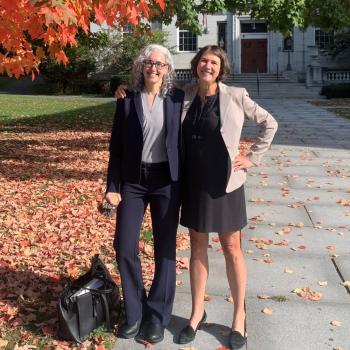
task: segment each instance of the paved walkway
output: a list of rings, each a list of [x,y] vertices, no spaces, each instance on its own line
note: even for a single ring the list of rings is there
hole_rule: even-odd
[[[263,165],[250,171],[246,187],[249,224],[244,231],[243,243],[248,269],[247,312],[248,350],[350,350],[350,290],[340,283],[350,280],[350,211],[349,203],[350,197],[350,121],[336,116],[332,113],[299,100],[266,100],[257,101],[272,113],[279,122],[279,130]],[[213,300],[206,302],[208,325],[198,333],[194,343],[183,347],[174,343],[174,337],[185,324],[191,310],[191,302],[188,271],[178,276],[183,283],[177,290],[172,321],[166,332],[164,342],[151,347],[155,350],[179,349],[214,350],[226,345],[231,323],[233,305],[224,299],[229,293],[225,274],[224,259],[217,243],[213,242],[210,251],[210,275],[206,292]],[[310,301],[291,292],[297,288],[307,288],[322,295],[319,301]],[[114,350],[145,348],[133,340],[118,339]],[[255,129],[248,124],[244,135],[254,135]],[[273,313],[269,316],[261,311],[267,307]],[[341,321],[341,326],[332,326],[331,321]],[[189,251],[181,251],[178,255],[189,256]],[[271,299],[258,299],[261,294],[267,295]]]

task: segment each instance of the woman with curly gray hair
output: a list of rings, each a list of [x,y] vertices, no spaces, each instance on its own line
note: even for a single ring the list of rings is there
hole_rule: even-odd
[[[223,49],[215,45],[209,45],[200,49],[191,62],[192,75],[197,79],[196,83],[183,86],[185,94],[182,115],[182,203],[180,224],[189,228],[191,248],[190,269],[190,278],[192,301],[192,311],[186,326],[178,334],[177,341],[180,345],[193,342],[199,329],[206,320],[207,316],[204,306],[205,290],[209,272],[208,245],[209,241],[209,232],[218,232],[225,260],[227,279],[230,287],[234,305],[231,329],[228,340],[229,350],[238,350],[244,348],[247,342],[245,323],[246,316],[245,299],[247,272],[241,245],[241,231],[247,222],[244,188],[247,169],[258,166],[264,154],[268,150],[277,129],[277,123],[273,116],[254,102],[244,88],[225,85],[223,81],[230,71],[228,58]],[[253,121],[258,127],[258,136],[247,155],[240,154],[239,145],[245,118]],[[117,97],[123,97],[121,86],[117,91]]]
[[[145,80],[143,70],[144,66],[144,62],[148,60],[150,55],[154,51],[158,51],[164,55],[165,60],[167,67],[167,69],[163,77],[162,83],[160,87],[160,94],[164,97],[172,90],[174,82],[175,74],[174,63],[171,55],[168,49],[160,45],[156,44],[150,44],[143,49],[139,55],[135,60],[133,64],[131,78],[131,86],[132,90],[140,92],[145,88]]]
[[[163,46],[153,44],[145,47],[134,61],[132,72],[132,89],[125,92],[125,99],[118,99],[110,144],[110,155],[107,179],[106,201],[117,207],[117,223],[114,244],[122,285],[126,315],[126,319],[118,335],[125,338],[137,337],[152,343],[160,342],[164,336],[164,329],[169,323],[174,299],[176,276],[176,238],[180,201],[179,175],[180,169],[180,121],[184,92],[173,87],[174,65],[169,51]],[[148,296],[143,285],[141,265],[138,257],[140,228],[147,205],[150,205],[153,229],[155,267],[154,278]]]

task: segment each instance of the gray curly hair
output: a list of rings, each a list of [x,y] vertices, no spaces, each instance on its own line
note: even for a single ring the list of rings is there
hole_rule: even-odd
[[[143,48],[138,56],[134,61],[132,69],[131,80],[131,86],[134,91],[142,91],[145,85],[144,81],[143,70],[143,61],[148,59],[150,55],[153,51],[160,51],[165,55],[165,59],[168,66],[168,71],[164,76],[160,91],[164,98],[166,94],[171,93],[174,83],[175,72],[174,63],[171,55],[168,49],[163,46],[156,44],[150,44]]]

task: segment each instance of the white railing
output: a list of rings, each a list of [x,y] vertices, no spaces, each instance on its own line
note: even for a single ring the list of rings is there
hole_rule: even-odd
[[[329,83],[333,83],[331,82],[337,83],[346,82],[350,82],[350,70],[327,70],[323,72],[323,81]]]
[[[191,81],[193,78],[192,74],[190,69],[180,69],[176,70],[176,80],[181,81]]]

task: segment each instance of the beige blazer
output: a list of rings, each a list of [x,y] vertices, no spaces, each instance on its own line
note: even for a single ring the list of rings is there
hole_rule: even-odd
[[[249,96],[246,89],[237,87],[228,86],[219,82],[220,123],[221,121],[221,127],[220,131],[231,160],[232,168],[231,174],[226,187],[226,192],[229,193],[240,187],[246,181],[246,170],[234,171],[233,161],[239,152],[238,149],[245,117],[256,123],[258,128],[258,136],[255,143],[252,146],[247,156],[257,166],[260,164],[262,156],[268,149],[277,130],[277,123],[273,116],[254,102]],[[198,90],[198,85],[187,85],[183,88],[185,93],[182,117],[183,121],[189,108],[195,97]]]

